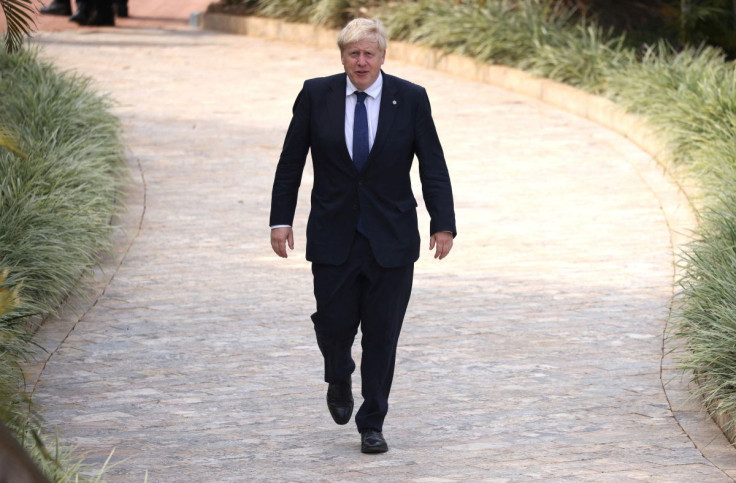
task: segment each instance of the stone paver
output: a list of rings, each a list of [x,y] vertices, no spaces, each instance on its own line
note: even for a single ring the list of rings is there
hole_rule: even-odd
[[[270,250],[267,225],[271,181],[293,102],[304,78],[335,73],[340,67],[337,51],[182,29],[168,31],[130,28],[59,32],[38,36],[44,56],[65,69],[80,70],[117,101],[115,111],[123,120],[132,181],[120,247],[121,266],[110,260],[102,280],[114,276],[94,305],[50,322],[38,336],[52,353],[35,387],[34,398],[64,440],[75,445],[99,466],[113,449],[115,465],[106,474],[113,481],[201,481],[316,480],[457,481],[582,480],[729,481],[736,455],[707,418],[689,418],[719,458],[705,457],[677,421],[661,379],[663,338],[673,286],[673,248],[660,194],[664,190],[685,207],[685,201],[644,152],[612,132],[531,99],[485,85],[396,62],[389,55],[384,69],[427,86],[456,192],[459,235],[452,256],[439,264],[425,251],[417,266],[415,288],[401,340],[391,410],[384,430],[392,450],[383,456],[362,456],[354,426],[336,427],[325,409],[320,357],[308,316],[313,310],[309,264],[302,258],[311,173],[305,173],[297,217],[297,248],[288,260],[278,259]],[[420,223],[425,242],[428,219],[422,210]]]

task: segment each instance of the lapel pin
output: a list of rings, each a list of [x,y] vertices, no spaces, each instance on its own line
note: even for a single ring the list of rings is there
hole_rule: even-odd
[[[396,105],[398,103],[396,102],[398,101],[394,100],[392,101],[393,105]]]

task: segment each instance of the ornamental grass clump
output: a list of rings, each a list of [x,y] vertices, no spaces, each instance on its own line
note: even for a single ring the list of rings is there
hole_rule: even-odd
[[[679,317],[676,334],[687,344],[680,361],[684,367],[692,371],[693,377],[697,382],[694,389],[713,413],[723,416],[727,430],[733,430],[735,425],[734,416],[736,412],[736,193],[725,193],[718,207],[707,209],[701,221],[697,239],[692,243],[683,261],[684,275],[680,282],[681,288]]]
[[[437,48],[445,52],[468,56],[480,61],[517,67],[538,75],[574,85],[597,93],[604,89],[606,72],[629,64],[635,57],[633,51],[625,46],[625,36],[618,35],[576,15],[576,11],[560,3],[547,0],[506,0],[483,2],[468,0],[449,2],[442,0],[421,0],[417,2],[389,3],[379,12],[392,38]]]
[[[620,104],[643,117],[660,132],[668,144],[671,160],[679,166],[685,166],[702,184],[705,197],[713,196],[717,198],[729,188],[736,176],[736,67],[733,62],[727,62],[722,50],[711,47],[687,48],[678,52],[664,42],[649,48],[640,62],[633,63],[624,71],[615,71],[608,75],[609,94]],[[704,206],[710,206],[710,202],[704,199]],[[722,204],[715,200],[713,206]]]
[[[516,66],[533,74],[577,87],[592,93],[601,94],[608,89],[608,77],[612,71],[623,71],[636,60],[636,53],[626,46],[625,36],[612,34],[594,23],[581,21],[568,28],[552,43],[538,44],[532,56],[518,62]]]
[[[20,441],[53,481],[87,481],[80,473],[82,467],[57,443],[45,446],[41,440],[42,419],[34,410],[25,391],[21,364],[27,356],[32,343],[32,325],[57,310],[70,294],[80,293],[93,268],[110,245],[111,219],[120,207],[119,198],[123,178],[123,153],[119,135],[119,120],[109,113],[110,101],[92,91],[87,79],[68,74],[61,74],[49,64],[39,61],[35,53],[24,51],[13,55],[0,52],[0,203],[0,353],[0,418]]]
[[[90,89],[89,81],[77,76],[59,74],[52,66],[38,61],[35,54],[0,55],[0,116],[7,130],[14,135],[18,148],[26,156],[20,156],[8,150],[0,151],[0,266],[10,269],[9,283],[23,285],[22,294],[28,312],[42,317],[56,310],[68,295],[77,291],[110,242],[111,218],[119,207],[119,193],[123,163],[122,146],[119,139],[119,122],[108,110],[110,102]]]
[[[469,56],[482,61],[514,66],[523,60],[530,58],[538,46],[549,44],[553,37],[559,36],[565,25],[569,22],[573,11],[547,1],[537,0],[512,1],[508,0],[482,2],[467,0],[452,2],[441,0],[421,0],[417,2],[388,4],[381,12],[381,16],[392,38],[437,48],[446,52]]]

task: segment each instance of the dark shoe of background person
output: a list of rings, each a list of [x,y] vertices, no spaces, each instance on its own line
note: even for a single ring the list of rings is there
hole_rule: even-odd
[[[111,4],[106,2],[84,1],[77,1],[77,10],[70,20],[84,26],[114,26],[114,15]]]
[[[121,18],[125,18],[129,17],[128,8],[128,4],[127,0],[116,0],[113,4],[114,9],[117,16]]]
[[[340,383],[329,383],[326,399],[329,411],[333,419],[337,424],[342,425],[347,424],[350,420],[352,414],[354,403],[351,384],[351,377],[346,382]]]
[[[86,2],[79,0],[77,3],[77,9],[75,13],[69,18],[70,21],[75,22],[81,25],[85,25],[88,17],[90,8]]]
[[[370,429],[366,429],[361,434],[361,452],[369,454],[383,453],[388,451],[388,446],[381,432]]]
[[[112,6],[108,4],[104,7],[101,7],[91,10],[89,15],[87,18],[85,23],[80,23],[81,25],[92,26],[114,26],[115,24],[113,11]]]
[[[41,14],[51,15],[55,15],[68,16],[72,14],[71,6],[69,1],[63,2],[65,1],[54,0],[50,5],[41,7],[40,10]]]

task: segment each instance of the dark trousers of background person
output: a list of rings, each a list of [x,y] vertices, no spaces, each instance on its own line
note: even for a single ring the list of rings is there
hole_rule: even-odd
[[[77,0],[77,10],[70,20],[79,23],[80,25],[99,26],[114,26],[114,21],[115,17],[112,0]]]
[[[414,265],[392,268],[381,267],[374,258],[368,240],[362,235],[356,232],[348,259],[344,264],[337,266],[313,263],[314,288],[317,310],[312,316],[318,345],[324,358],[326,383],[338,383],[346,381],[357,367],[350,353],[359,325],[362,333],[361,392],[364,401],[355,417],[358,430],[372,429],[381,432],[388,409],[388,400],[393,378],[397,343],[411,293]]]

